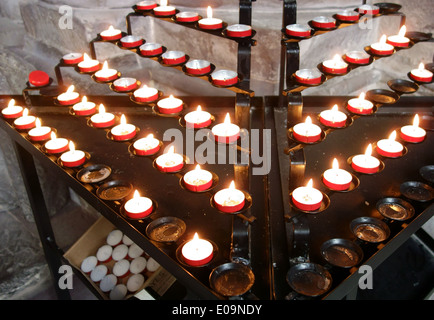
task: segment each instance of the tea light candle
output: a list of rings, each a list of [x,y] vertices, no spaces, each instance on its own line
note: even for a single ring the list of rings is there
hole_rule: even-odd
[[[206,127],[211,124],[212,120],[212,117],[210,113],[206,111],[203,111],[200,105],[199,105],[195,111],[192,111],[188,113],[184,116],[184,119],[186,123],[186,127],[189,128],[202,128]]]
[[[120,40],[121,45],[126,48],[133,48],[141,46],[143,44],[143,40],[141,37],[132,35],[129,35],[122,37]]]
[[[297,140],[304,143],[313,143],[319,140],[320,140],[322,131],[320,127],[317,125],[312,123],[311,117],[307,116],[305,122],[296,124],[293,128],[293,137]]]
[[[361,173],[367,173],[369,174],[378,172],[380,165],[380,161],[376,158],[371,155],[372,153],[372,148],[371,144],[369,144],[365,152],[365,154],[357,155],[352,158],[351,165],[354,170]]]
[[[393,54],[394,48],[394,46],[386,42],[387,40],[386,35],[384,35],[380,38],[379,42],[375,43],[370,46],[371,52],[376,55],[384,56],[385,55],[389,55]]]
[[[329,188],[333,190],[342,191],[349,189],[353,178],[351,174],[347,171],[339,168],[339,164],[336,158],[333,161],[332,168],[325,171],[323,175],[323,183]]]
[[[358,98],[354,98],[349,100],[347,103],[347,108],[350,112],[363,115],[370,114],[373,112],[373,107],[374,107],[373,103],[368,100],[365,99],[365,94],[363,91],[359,96]]]
[[[315,69],[300,69],[295,72],[294,76],[296,80],[300,83],[305,84],[320,84],[322,80],[322,73],[319,71]]]
[[[74,91],[75,87],[76,86],[72,85],[68,87],[67,91],[61,94],[57,97],[57,101],[62,105],[72,105],[79,102],[80,100],[80,98],[79,93],[78,93]]]
[[[111,134],[114,140],[119,141],[123,141],[131,139],[135,137],[136,133],[136,126],[132,124],[128,124],[126,121],[125,115],[123,114],[122,113],[120,121],[121,123],[111,129]]]
[[[14,120],[14,125],[16,129],[21,130],[31,129],[35,127],[36,123],[36,117],[28,114],[30,113],[26,107],[23,111],[22,116]]]
[[[368,14],[375,15],[379,13],[380,9],[378,6],[374,5],[364,4],[358,8],[358,12],[362,14]]]
[[[140,2],[136,4],[137,11],[138,10],[142,10],[146,11],[147,10],[151,10],[157,7],[157,3],[154,1],[140,1]]]
[[[419,127],[419,116],[416,114],[413,121],[413,123],[414,124],[401,127],[400,132],[400,136],[404,141],[413,143],[417,143],[421,142],[425,139],[426,135],[426,131],[422,128]]]
[[[64,63],[69,65],[76,64],[80,63],[84,58],[83,54],[79,53],[70,53],[63,56],[62,59]]]
[[[230,122],[230,116],[228,112],[225,117],[224,122],[216,125],[212,128],[212,134],[214,138],[215,141],[219,143],[232,143],[238,140],[240,136],[240,127],[237,125]]]
[[[163,48],[161,44],[157,43],[145,43],[139,47],[140,52],[143,56],[147,56],[147,57],[151,56],[155,56],[160,54],[163,52]]]
[[[180,51],[168,51],[164,53],[163,53],[161,57],[164,64],[171,65],[176,65],[182,63],[186,61],[186,57],[184,52]]]
[[[160,171],[169,173],[172,172],[177,172],[183,168],[184,166],[184,157],[181,155],[174,152],[174,148],[175,147],[171,146],[168,151],[168,152],[158,156],[155,162],[156,166]]]
[[[112,81],[118,78],[118,71],[114,69],[110,69],[109,70],[107,61],[105,61],[101,70],[97,71],[95,74],[95,79],[98,81],[103,82],[107,82]]]
[[[189,61],[185,64],[186,72],[190,74],[197,75],[202,75],[210,72],[211,70],[211,63],[205,60],[200,60],[194,59],[196,60],[191,60]]]
[[[79,116],[87,116],[95,113],[96,111],[96,104],[92,102],[88,101],[87,97],[83,95],[82,100],[82,101],[74,105],[73,108],[74,113]]]
[[[139,191],[135,190],[133,198],[127,201],[124,206],[124,209],[127,216],[134,219],[141,219],[146,217],[152,212],[153,208],[153,204],[152,200],[147,197],[140,196]]]
[[[312,21],[312,25],[317,28],[321,28],[325,29],[334,28],[336,25],[336,21],[335,19],[331,17],[320,16],[315,18]]]
[[[213,14],[212,9],[209,5],[207,8],[207,18],[200,19],[198,22],[199,27],[202,29],[210,30],[214,30],[222,28],[223,24],[223,22],[222,20],[217,18],[213,18]]]
[[[213,178],[211,172],[201,169],[200,165],[197,165],[195,169],[190,171],[186,173],[183,177],[184,184],[187,189],[194,192],[199,192],[204,191],[208,189],[212,186],[212,180]]]
[[[356,64],[360,64],[360,65],[364,64],[368,64],[370,62],[370,58],[371,56],[367,53],[363,51],[351,51],[345,54],[345,58],[346,62]]]
[[[52,154],[62,153],[68,150],[69,146],[69,142],[67,139],[63,138],[57,138],[56,134],[53,132],[51,132],[51,139],[45,143],[44,147],[47,153]]]
[[[60,157],[60,161],[61,161],[63,166],[68,167],[77,167],[81,165],[85,162],[86,158],[86,156],[84,152],[80,150],[76,150],[74,144],[71,140],[69,143],[69,151],[63,153]]]
[[[342,11],[337,13],[336,15],[337,19],[341,20],[342,21],[346,21],[353,22],[358,20],[359,18],[359,13],[355,11],[351,10],[344,10]]]
[[[15,119],[21,117],[23,113],[24,108],[21,106],[19,106],[15,105],[15,99],[11,99],[9,102],[7,107],[3,109],[2,110],[2,116],[7,119]]]
[[[115,29],[111,24],[108,29],[101,32],[100,35],[101,39],[107,41],[112,41],[120,39],[122,37],[122,33],[121,30],[117,29]]]
[[[410,42],[410,39],[406,37],[405,38],[406,31],[406,27],[404,24],[400,29],[398,35],[389,36],[387,39],[387,43],[395,47],[399,47],[401,48],[408,47]]]
[[[240,24],[233,24],[235,25],[231,25],[226,28],[226,35],[229,37],[248,37],[252,35],[252,29],[250,25]]]
[[[163,114],[171,114],[180,112],[183,108],[183,101],[180,99],[173,97],[173,95],[171,95],[167,98],[162,99],[157,102],[158,111]]]
[[[100,69],[101,67],[100,63],[98,60],[92,59],[85,53],[84,52],[83,60],[79,63],[78,64],[79,71],[85,73],[91,73],[96,71]]]
[[[111,127],[115,122],[115,118],[114,114],[105,112],[105,108],[103,104],[99,105],[98,113],[92,116],[90,120],[93,127],[98,128],[104,128]]]
[[[216,193],[213,198],[213,202],[216,208],[220,211],[227,213],[234,213],[240,211],[245,205],[245,194],[240,190],[236,189],[234,181],[232,181],[229,187],[221,190]]]
[[[321,123],[329,127],[336,128],[341,128],[345,126],[346,124],[347,119],[347,115],[344,113],[338,110],[338,106],[334,105],[331,110],[325,110],[320,113],[320,118],[319,118]]]
[[[237,84],[238,80],[238,73],[234,71],[228,70],[216,70],[218,71],[214,71],[211,75],[212,83],[215,85],[227,86],[231,86]]]
[[[158,139],[154,138],[153,134],[149,134],[149,135],[143,138],[139,139],[133,143],[133,147],[136,154],[144,156],[148,155],[152,155],[156,153],[160,150],[160,142]]]
[[[133,95],[135,100],[139,102],[151,102],[157,100],[159,96],[159,93],[157,89],[149,87],[145,85],[142,86],[142,87],[134,91]]]
[[[211,261],[213,257],[213,253],[214,249],[212,243],[204,239],[200,239],[197,233],[195,233],[192,240],[189,241],[183,245],[181,251],[183,259],[188,265],[198,267],[196,266],[201,266],[206,264]]]
[[[308,25],[300,24],[291,24],[286,26],[285,31],[287,35],[297,37],[308,37],[311,35],[312,31],[312,30]]]
[[[341,57],[337,54],[336,54],[332,60],[327,60],[322,63],[322,67],[324,71],[330,74],[342,74],[346,73],[348,68],[348,64],[343,61]]]
[[[411,78],[416,81],[421,82],[431,82],[433,78],[433,72],[430,71],[426,69],[423,63],[420,63],[418,67],[418,69],[415,69],[411,70],[410,75]]]
[[[173,6],[169,6],[167,0],[161,0],[160,2],[160,6],[154,8],[153,11],[154,15],[160,17],[165,17],[174,15],[176,12],[176,8]]]
[[[186,12],[181,12],[177,14],[176,15],[176,21],[179,22],[185,22],[183,23],[190,22],[195,22],[199,20],[199,15],[197,12],[185,11]]]
[[[37,118],[35,124],[36,127],[30,130],[28,133],[30,140],[35,141],[44,141],[49,139],[52,131],[50,127],[46,126],[41,126],[41,122],[40,118]]]
[[[377,142],[376,151],[381,155],[387,157],[398,157],[402,155],[404,149],[402,144],[397,141],[396,140],[396,131],[393,131],[388,138],[389,139],[383,139]]]
[[[306,211],[313,211],[317,210],[321,207],[322,199],[323,201],[323,196],[322,192],[315,188],[313,188],[313,182],[311,178],[308,183],[305,187],[299,187],[295,189],[292,193],[291,197],[294,204],[297,208]]]
[[[115,80],[113,83],[114,89],[118,91],[124,92],[133,90],[137,88],[138,84],[137,85],[137,80],[134,78],[122,78]]]

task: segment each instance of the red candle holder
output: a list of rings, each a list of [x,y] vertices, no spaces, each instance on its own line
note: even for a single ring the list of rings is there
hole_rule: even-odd
[[[83,54],[79,53],[70,53],[63,56],[62,59],[65,64],[72,65],[80,63],[84,58]]]

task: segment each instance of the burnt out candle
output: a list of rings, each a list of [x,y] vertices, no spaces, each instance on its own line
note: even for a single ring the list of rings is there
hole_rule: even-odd
[[[15,99],[11,99],[9,102],[7,107],[3,109],[2,110],[2,116],[6,119],[15,119],[21,117],[23,113],[24,108],[21,106],[15,105],[16,102]]]
[[[400,132],[400,138],[407,142],[416,143],[422,142],[425,138],[426,136],[426,132],[423,128],[419,127],[419,117],[417,113],[414,118],[413,123],[412,125],[408,125],[401,127]]]
[[[241,210],[245,205],[245,196],[242,191],[235,188],[235,183],[236,182],[232,181],[229,186],[230,187],[220,190],[214,195],[213,200],[215,207],[220,211],[227,213],[233,213]]]
[[[181,251],[183,259],[188,265],[193,266],[201,266],[206,264],[211,261],[213,257],[213,253],[214,249],[212,243],[207,240],[199,238],[198,234],[195,233],[192,240],[185,243],[182,247]]]
[[[323,196],[322,192],[317,189],[313,187],[313,181],[314,180],[310,179],[306,186],[299,187],[295,189],[292,193],[292,201],[297,208],[306,211],[314,211],[319,209],[323,200]]]

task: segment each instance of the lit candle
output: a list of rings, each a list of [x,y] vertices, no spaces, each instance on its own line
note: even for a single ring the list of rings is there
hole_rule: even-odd
[[[320,113],[320,122],[328,127],[337,128],[345,127],[347,119],[347,115],[344,113],[338,110],[338,106],[334,105],[331,110],[325,110]]]
[[[388,55],[392,54],[394,50],[394,46],[391,46],[393,45],[387,43],[386,40],[387,40],[386,35],[383,35],[380,39],[380,41],[371,45],[370,48],[371,48],[371,52],[376,55]]]
[[[151,10],[157,7],[157,3],[154,1],[140,1],[140,2],[136,4],[137,11],[138,10]]]
[[[336,21],[335,19],[331,17],[330,17],[321,16],[317,17],[312,20],[312,24],[314,27],[327,29],[330,28],[334,28],[336,25]]]
[[[142,55],[147,57],[154,56],[161,54],[163,52],[163,48],[161,44],[157,43],[145,43],[139,47],[140,52]]]
[[[152,212],[153,208],[153,204],[152,200],[147,197],[140,196],[139,191],[135,190],[133,198],[127,201],[124,206],[124,209],[127,216],[134,219],[141,219],[146,217]]]
[[[304,143],[313,143],[319,140],[320,140],[322,131],[320,127],[317,125],[312,123],[311,117],[307,116],[305,122],[296,124],[293,128],[293,137],[297,140]]]
[[[63,56],[62,59],[64,63],[69,65],[76,64],[80,63],[84,58],[83,54],[79,53],[70,53]]]
[[[347,72],[348,64],[343,61],[341,57],[337,54],[336,54],[333,59],[324,61],[322,65],[324,71],[330,74],[343,74]]]
[[[83,59],[79,64],[78,62],[78,67],[80,71],[80,72],[87,73],[95,72],[101,68],[100,62],[98,60],[92,59],[85,53],[84,54]]]
[[[380,161],[376,158],[371,155],[372,153],[372,148],[371,144],[369,144],[365,152],[365,154],[357,155],[352,158],[351,165],[354,170],[361,173],[369,173],[367,174],[375,173],[379,171],[380,163]]]
[[[69,143],[69,151],[65,152],[60,156],[60,160],[63,166],[68,167],[77,167],[81,165],[85,162],[86,158],[86,156],[84,152],[80,150],[76,150],[74,144],[71,140]]]
[[[115,122],[115,118],[114,114],[110,113],[107,113],[103,104],[100,104],[98,109],[98,113],[92,116],[90,120],[93,127],[98,128],[106,128],[112,126]]]
[[[165,17],[173,15],[176,13],[176,8],[173,6],[169,6],[167,0],[161,0],[160,2],[160,6],[154,8],[153,11],[155,15],[161,17]]]
[[[380,9],[378,6],[374,5],[364,4],[358,8],[358,12],[362,14],[366,14],[375,15],[379,13]]]
[[[291,24],[286,26],[285,31],[287,35],[297,37],[308,37],[311,35],[312,31],[312,30],[308,25],[300,24]]]
[[[186,61],[186,57],[184,52],[180,51],[168,51],[164,53],[163,53],[161,57],[162,58],[162,62],[167,65],[175,65],[183,63]]]
[[[72,85],[68,87],[67,91],[61,94],[57,97],[57,101],[62,105],[72,105],[79,102],[80,100],[80,98],[79,93],[78,93],[74,91],[75,87],[76,86]]]
[[[49,139],[50,137],[51,132],[51,128],[47,126],[41,126],[41,120],[37,117],[35,124],[36,127],[32,129],[28,132],[29,138],[33,141],[44,141]]]
[[[69,146],[69,142],[67,139],[63,138],[57,138],[56,134],[53,132],[51,132],[51,139],[45,143],[44,147],[47,153],[51,154],[55,154],[62,153],[68,150]]]
[[[96,72],[95,75],[96,80],[102,82],[106,82],[114,80],[118,78],[118,71],[114,69],[110,69],[109,70],[107,61],[105,61],[103,65],[102,69]]]
[[[207,8],[207,18],[202,18],[204,19],[199,20],[198,24],[201,29],[214,30],[222,28],[223,24],[223,22],[222,20],[217,18],[213,18],[213,14],[212,9],[209,5]]]
[[[408,47],[410,42],[410,39],[406,37],[405,36],[406,32],[406,28],[404,24],[400,29],[398,35],[389,36],[387,39],[387,43],[394,46],[395,47]]]
[[[322,74],[319,70],[313,69],[301,69],[296,71],[294,75],[296,80],[300,83],[305,84],[317,84],[321,83],[322,78]]]
[[[342,21],[348,21],[353,22],[358,20],[359,18],[359,13],[355,11],[351,10],[344,10],[342,11],[337,13],[336,15],[337,19],[341,20]]]
[[[14,125],[16,129],[21,130],[31,129],[35,127],[36,123],[36,117],[28,114],[30,113],[26,107],[23,111],[22,116],[19,117],[14,120]]]
[[[115,80],[113,83],[114,89],[118,91],[124,92],[133,90],[137,88],[138,84],[137,85],[137,80],[134,78],[122,78]]]
[[[4,118],[9,119],[15,119],[21,117],[23,113],[24,108],[21,106],[19,106],[15,105],[15,100],[13,99],[12,98],[9,102],[7,107],[3,109],[2,110],[2,114]]]
[[[332,168],[325,171],[323,175],[323,183],[329,188],[333,190],[342,191],[347,190],[350,186],[353,178],[351,174],[347,171],[339,168],[339,164],[336,158],[333,159]]]
[[[250,25],[242,24],[233,24],[235,25],[231,25],[226,28],[226,35],[230,37],[248,37],[252,35],[252,29]]]
[[[184,116],[184,119],[186,123],[186,127],[189,128],[202,128],[206,127],[211,124],[212,118],[211,114],[207,111],[203,111],[200,105],[199,105],[195,111],[192,111],[188,113]]]
[[[152,155],[156,153],[160,150],[160,142],[158,139],[154,138],[153,134],[149,134],[149,135],[143,138],[139,139],[133,143],[133,147],[137,155],[147,156],[148,155]]]
[[[133,96],[134,94],[134,99],[139,102],[151,102],[157,100],[159,94],[157,89],[149,87],[145,85],[142,86],[142,87],[134,91]]]
[[[184,157],[181,155],[174,152],[174,148],[175,147],[171,146],[168,151],[168,152],[161,155],[156,159],[155,163],[158,169],[163,172],[176,172],[182,169],[184,165]]]
[[[204,239],[200,239],[197,233],[195,233],[193,239],[189,241],[183,245],[181,251],[183,259],[188,265],[193,266],[201,266],[206,264],[212,260],[213,256],[213,251],[214,249],[212,243]]]
[[[211,75],[212,82],[214,85],[229,86],[235,85],[238,81],[238,73],[234,71],[230,70],[216,70],[218,71],[214,71]]]
[[[359,96],[358,98],[354,98],[349,100],[347,103],[347,108],[350,112],[363,115],[370,114],[373,112],[373,107],[374,107],[373,103],[368,100],[365,99],[365,94],[363,91]]]
[[[109,41],[117,40],[121,38],[122,37],[122,33],[121,30],[117,29],[116,29],[111,25],[110,26],[107,30],[102,31],[100,34],[102,40]]]
[[[85,116],[93,114],[96,112],[96,104],[92,102],[88,101],[87,97],[85,96],[83,96],[82,100],[74,105],[73,108],[74,113],[79,116]]]
[[[389,139],[383,139],[377,142],[376,151],[381,155],[387,157],[398,157],[402,155],[403,149],[404,149],[402,144],[397,141],[396,140],[396,131],[393,131],[388,138]]]
[[[400,136],[404,141],[413,143],[417,143],[421,142],[425,139],[426,135],[426,131],[422,128],[419,127],[419,116],[416,114],[413,121],[413,123],[414,124],[401,127],[400,132]]]
[[[421,82],[431,82],[433,78],[433,72],[430,71],[426,69],[423,63],[420,63],[418,67],[418,69],[415,69],[411,70],[410,75],[411,78],[416,81]]]
[[[162,99],[157,102],[158,111],[163,114],[171,114],[180,112],[183,108],[183,101],[180,99],[173,97],[173,95],[171,95],[167,98]]]
[[[202,75],[210,72],[211,70],[211,63],[205,60],[200,60],[194,59],[196,60],[191,60],[186,63],[185,66],[187,73],[195,75]]]
[[[212,128],[212,134],[214,138],[215,141],[221,143],[232,143],[236,141],[237,141],[240,136],[240,127],[237,125],[230,122],[230,116],[228,112],[225,117],[224,122],[216,125]]]
[[[298,208],[305,211],[313,211],[317,210],[321,207],[322,199],[323,201],[323,196],[322,192],[315,188],[313,188],[313,182],[311,178],[307,185],[303,187],[299,187],[295,189],[292,193],[292,200],[294,205]]]
[[[114,140],[119,141],[123,141],[131,139],[135,137],[136,133],[136,126],[132,124],[128,124],[126,121],[125,115],[123,113],[120,120],[120,124],[116,126],[111,129],[111,134]]]
[[[190,171],[186,173],[183,177],[184,184],[187,189],[194,192],[199,192],[204,191],[208,189],[212,186],[212,173],[206,170],[201,169],[200,165],[197,165],[195,169]]]
[[[367,52],[363,51],[351,51],[345,54],[345,60],[349,63],[357,64],[364,65],[362,64],[367,64],[371,61],[371,57]]]
[[[197,12],[185,11],[186,12],[181,12],[177,14],[176,15],[176,21],[179,22],[194,22],[199,20],[199,15]]]
[[[126,48],[133,48],[141,46],[143,43],[143,39],[139,36],[132,35],[129,35],[122,37],[120,40],[122,46]]]
[[[232,181],[229,187],[221,190],[216,193],[213,198],[213,202],[216,208],[220,211],[227,213],[234,213],[240,211],[245,205],[245,194],[240,190],[236,189],[234,181]]]

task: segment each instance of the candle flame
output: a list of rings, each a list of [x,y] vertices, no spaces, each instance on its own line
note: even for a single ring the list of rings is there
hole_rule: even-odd
[[[358,99],[364,100],[365,98],[365,93],[363,92],[359,95]]]
[[[335,169],[339,169],[339,164],[337,159],[335,158],[333,159],[332,168]]]
[[[75,86],[74,85],[70,85],[67,90],[66,92],[70,93],[74,92]]]
[[[394,130],[390,135],[388,139],[393,141],[396,140],[396,130]]]
[[[199,164],[198,164],[195,169],[196,170],[201,170],[201,168]]]
[[[51,136],[51,140],[55,140],[57,137],[54,131],[52,131],[51,134],[50,138]]]
[[[12,99],[9,101],[8,107],[13,107],[15,105],[15,101],[16,100]]]
[[[312,124],[312,120],[311,120],[310,116],[307,116],[305,122],[307,124]]]
[[[24,117],[28,116],[29,112],[29,111],[26,107],[23,111],[22,117],[23,116]]]
[[[419,70],[421,71],[425,69],[425,67],[423,63],[421,62],[418,67]]]
[[[230,115],[228,112],[225,118],[224,123],[228,124],[231,123],[230,119]]]
[[[372,152],[372,148],[371,144],[369,144],[365,152],[366,157],[367,156],[371,156]]]
[[[400,29],[399,33],[397,34],[401,37],[404,37],[406,33],[406,27],[404,24]]]
[[[73,142],[71,140],[69,143],[69,150],[72,152],[76,151],[75,150],[75,146]]]
[[[207,9],[207,18],[211,19],[213,15],[212,14],[212,10],[211,6],[208,6]]]
[[[312,188],[313,186],[313,181],[314,180],[310,179],[307,184],[306,186],[309,188]]]
[[[140,196],[139,192],[137,191],[139,190],[135,190],[133,196],[133,198],[139,198]]]
[[[126,118],[124,114],[121,115],[120,123],[123,125],[124,125],[128,122],[126,122]]]
[[[229,186],[229,190],[230,189],[234,190],[235,188],[235,183],[236,182],[232,181]]]
[[[35,125],[37,128],[41,127],[41,122],[40,118],[36,118]]]
[[[379,43],[381,44],[385,44],[387,39],[386,35],[384,33],[380,39]]]
[[[414,127],[418,127],[419,125],[419,118],[418,114],[416,114],[413,121],[413,125]]]
[[[198,104],[197,111],[202,111],[202,109],[200,105],[199,106]]]
[[[103,104],[101,104],[100,103],[99,108],[98,110],[100,114],[106,113],[105,112],[105,108]]]

